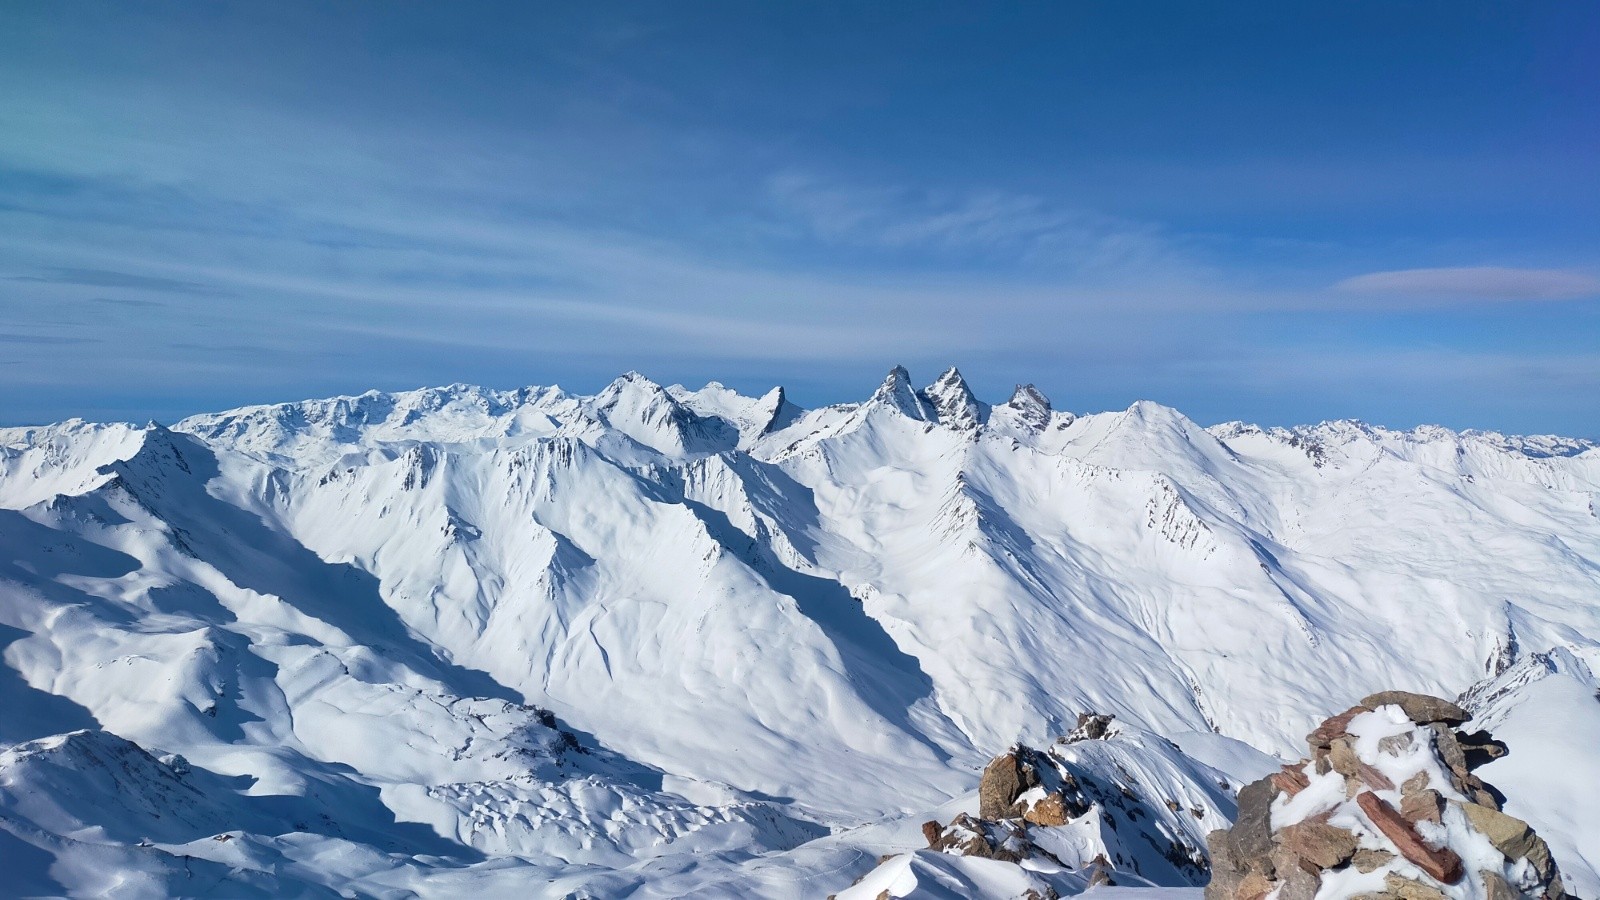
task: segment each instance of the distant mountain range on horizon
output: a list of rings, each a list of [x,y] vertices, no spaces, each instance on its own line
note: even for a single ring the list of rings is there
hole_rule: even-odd
[[[779,389],[748,397],[714,382],[696,391],[627,373],[591,396],[543,386],[501,391],[463,385],[246,407],[161,425],[65,423],[0,431],[0,853],[16,862],[23,893],[305,895],[822,897],[845,889],[887,853],[928,853],[919,824],[975,808],[979,770],[1015,742],[1049,747],[1090,712],[1113,716],[1119,732],[1072,759],[1174,848],[1228,822],[1234,790],[1302,754],[1308,730],[1365,695],[1393,688],[1458,698],[1512,750],[1482,769],[1548,842],[1574,895],[1600,894],[1600,806],[1561,799],[1600,778],[1600,445],[1584,439],[1331,422],[1285,429],[1231,422],[1206,428],[1152,401],[1105,413],[1069,413],[1026,384],[1001,403],[981,401],[953,367],[922,388],[897,366],[866,401],[805,410]],[[1197,892],[1199,865],[1141,855],[1095,830],[1057,855],[1106,855],[1120,887]]]

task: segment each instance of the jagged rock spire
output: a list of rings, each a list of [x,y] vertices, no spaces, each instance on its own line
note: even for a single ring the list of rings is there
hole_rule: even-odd
[[[1053,414],[1050,400],[1031,383],[1017,386],[1009,400],[995,410],[996,416],[1027,432],[1037,433],[1042,431],[1050,424]]]
[[[980,405],[957,368],[952,365],[931,384],[920,392],[930,406],[941,423],[958,429],[967,430],[975,429],[980,423]]]
[[[775,432],[793,423],[803,411],[794,404],[788,401],[785,390],[781,385],[773,388],[758,401],[757,406],[762,424],[757,434],[766,434]]]
[[[935,420],[937,415],[924,398],[915,391],[911,385],[909,372],[902,366],[897,365],[890,372],[884,381],[874,393],[869,403],[891,406],[910,418],[925,421]]]

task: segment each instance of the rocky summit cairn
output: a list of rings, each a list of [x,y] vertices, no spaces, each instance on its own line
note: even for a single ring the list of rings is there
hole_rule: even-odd
[[[1457,704],[1435,697],[1388,690],[1365,698],[1359,704],[1326,720],[1306,737],[1311,755],[1240,790],[1238,817],[1233,827],[1208,834],[1213,874],[1205,900],[1342,900],[1438,900],[1462,898],[1562,900],[1568,896],[1547,846],[1528,824],[1501,811],[1502,794],[1471,773],[1473,769],[1506,753],[1506,747],[1483,731],[1464,733],[1457,729],[1471,717]]]

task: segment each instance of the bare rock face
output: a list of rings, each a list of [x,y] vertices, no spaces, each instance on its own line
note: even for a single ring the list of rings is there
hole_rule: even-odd
[[[1446,900],[1446,895],[1436,887],[1391,873],[1385,876],[1385,892],[1381,896],[1387,896],[1403,900]]]
[[[1470,719],[1470,714],[1457,704],[1437,697],[1400,691],[1384,691],[1363,698],[1360,705],[1372,709],[1382,705],[1394,705],[1399,707],[1411,721],[1420,724],[1443,723],[1451,726],[1462,724]]]
[[[1287,826],[1278,833],[1277,840],[1281,847],[1295,858],[1313,863],[1317,869],[1332,869],[1350,860],[1357,849],[1358,839],[1351,831],[1322,822],[1306,821]]]
[[[1239,793],[1239,814],[1233,828],[1229,830],[1228,841],[1232,857],[1245,870],[1259,873],[1270,878],[1275,874],[1275,866],[1271,859],[1273,847],[1271,820],[1271,804],[1277,792],[1269,780],[1261,780],[1246,786]]]
[[[1436,790],[1429,788],[1402,795],[1400,810],[1403,817],[1413,824],[1423,821],[1440,824],[1444,802],[1441,794]]]
[[[1065,797],[1059,793],[1053,792],[1045,795],[1045,797],[1026,809],[1022,818],[1030,824],[1046,827],[1053,827],[1067,824],[1072,817],[1072,812],[1068,807]]]
[[[1035,849],[1021,824],[1013,820],[988,821],[971,817],[963,813],[957,816],[930,844],[930,849],[961,855],[992,859],[1007,862],[1018,862],[1031,856]]]
[[[1106,714],[1099,714],[1090,712],[1080,713],[1075,729],[1066,736],[1066,742],[1070,743],[1085,740],[1101,740],[1107,737],[1110,732],[1113,716]]]
[[[1310,757],[1240,789],[1236,824],[1207,836],[1213,875],[1205,900],[1344,900],[1444,900],[1448,897],[1473,896],[1499,900],[1566,900],[1561,877],[1543,840],[1524,822],[1500,811],[1501,795],[1470,770],[1506,753],[1506,746],[1482,731],[1464,734],[1456,730],[1470,715],[1448,699],[1388,690],[1366,697],[1357,705],[1329,718],[1306,736]],[[1484,840],[1502,855],[1498,860],[1483,859]],[[1335,887],[1354,883],[1365,885],[1357,891]],[[1463,863],[1463,853],[1473,861],[1472,872]]]
[[[925,823],[922,830],[932,852],[1018,863],[1030,871],[1052,873],[1075,892],[1090,886],[1120,882],[1197,887],[1212,878],[1204,843],[1207,830],[1233,815],[1231,789],[1218,773],[1189,758],[1172,742],[1114,725],[1111,716],[1085,714],[1073,730],[1042,750],[1019,743],[988,762],[978,784],[978,814],[963,813],[947,824]],[[1262,853],[1271,853],[1269,808],[1260,806]]]
[[[991,761],[982,774],[979,787],[980,817],[993,820],[1008,817],[1017,799],[1026,788],[1023,767],[1017,753],[1013,751],[1000,756]]]

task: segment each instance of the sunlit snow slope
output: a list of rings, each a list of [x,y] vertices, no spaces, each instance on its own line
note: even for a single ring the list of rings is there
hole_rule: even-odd
[[[915,818],[971,791],[983,762],[1016,740],[1046,744],[1090,709],[1168,737],[1214,767],[1245,754],[1223,737],[1287,755],[1322,717],[1377,689],[1494,693],[1492,715],[1507,728],[1555,729],[1562,705],[1592,698],[1600,645],[1600,448],[1581,440],[1333,423],[1291,430],[1199,425],[1153,402],[1092,416],[1061,412],[1030,386],[991,407],[951,370],[920,390],[897,368],[865,403],[800,410],[777,389],[754,399],[713,384],[695,392],[627,374],[593,397],[540,387],[506,392],[460,386],[239,409],[163,426],[67,424],[0,431],[0,767],[0,852],[27,893],[195,894],[225,882],[230,894],[416,893],[527,896],[826,896],[915,838]],[[1600,860],[1577,858],[1600,814],[1563,811],[1558,823],[1526,810],[1582,886]],[[1490,776],[1515,798],[1519,778],[1541,791],[1540,738]],[[1515,676],[1554,657],[1562,680]],[[1570,750],[1590,771],[1600,750]]]

